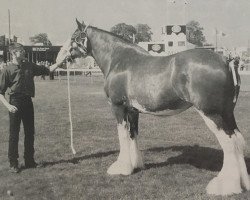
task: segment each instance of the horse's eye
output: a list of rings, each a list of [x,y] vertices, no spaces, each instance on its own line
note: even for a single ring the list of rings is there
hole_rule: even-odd
[[[75,43],[80,44],[82,39],[78,36],[78,37],[75,38]]]
[[[86,36],[87,35],[83,32],[81,32],[80,37],[82,39],[84,39]]]

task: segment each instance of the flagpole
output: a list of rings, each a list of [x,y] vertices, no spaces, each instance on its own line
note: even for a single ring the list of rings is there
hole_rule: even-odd
[[[9,45],[10,43],[11,38],[10,40],[11,35],[11,31],[10,20],[10,10],[8,8],[8,13],[9,27]]]
[[[217,52],[217,42],[218,44],[217,39],[217,35],[218,35],[217,31],[218,32],[216,27],[215,32],[216,32],[215,35],[215,43],[216,41],[215,48],[215,52]]]

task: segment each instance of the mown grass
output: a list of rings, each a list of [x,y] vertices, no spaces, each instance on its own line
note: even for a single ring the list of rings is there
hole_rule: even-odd
[[[216,138],[208,129],[198,114],[192,108],[181,114],[166,118],[144,115],[140,115],[140,139],[139,144],[145,160],[145,169],[136,172],[129,176],[109,176],[106,172],[107,168],[116,160],[119,148],[115,120],[111,112],[103,91],[103,81],[101,77],[93,77],[93,84],[89,78],[83,77],[71,82],[71,93],[74,134],[74,142],[77,154],[73,157],[70,147],[70,139],[67,96],[67,81],[44,81],[36,80],[36,98],[34,99],[36,132],[36,160],[42,164],[42,168],[24,170],[19,174],[12,174],[8,172],[8,161],[7,157],[8,141],[8,116],[5,108],[0,105],[0,164],[0,193],[1,199],[15,199],[19,200],[26,199],[49,199],[53,200],[62,199],[156,199],[178,200],[187,199],[193,200],[222,199],[250,199],[250,191],[228,197],[220,197],[208,196],[205,191],[205,187],[221,168],[223,155]],[[250,110],[250,92],[241,92],[235,112],[238,124],[248,144],[250,144],[250,126],[249,122]],[[19,151],[21,164],[23,161],[23,129],[20,134]],[[250,148],[247,144],[246,151],[246,160],[248,169],[250,173]],[[7,196],[7,190],[13,191],[13,197]]]

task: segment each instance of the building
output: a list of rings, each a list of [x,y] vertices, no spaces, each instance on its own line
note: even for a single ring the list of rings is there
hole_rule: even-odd
[[[189,49],[195,48],[195,45],[192,44],[187,42],[186,35],[186,8],[187,2],[185,1],[180,0],[177,0],[173,1],[168,1],[167,4],[166,14],[167,14],[166,25],[162,26],[161,29],[161,36],[158,41],[150,42],[139,42],[141,43],[137,44],[146,50],[151,54],[157,56],[166,56],[170,55]]]
[[[141,43],[137,44],[146,50],[151,54],[157,56],[166,56],[170,55],[189,49],[195,48],[195,45],[192,44],[187,42],[186,35],[186,25],[167,25],[163,27],[162,28],[162,33],[161,38],[163,38],[159,41],[151,42],[139,42]]]
[[[236,47],[236,49],[235,47],[233,51],[235,52],[236,56],[237,54],[242,60],[246,60],[250,61],[250,48],[248,47]]]
[[[36,62],[46,61],[50,63],[55,63],[57,55],[60,50],[61,46],[24,46],[25,51],[26,53],[26,57],[29,62],[38,63]],[[0,60],[2,60],[5,62],[9,61],[10,60],[10,56],[8,51],[8,47],[6,46],[0,46]]]
[[[0,62],[6,62],[7,60],[7,47],[5,46],[0,46]]]
[[[34,62],[34,63],[43,61],[47,61],[50,63],[55,63],[56,61],[57,55],[61,48],[61,46],[24,46],[25,51],[26,53],[26,57],[30,62]]]

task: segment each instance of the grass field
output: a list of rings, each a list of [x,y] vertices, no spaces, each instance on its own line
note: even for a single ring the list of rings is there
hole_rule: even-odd
[[[47,81],[36,80],[36,98],[34,99],[36,132],[36,159],[42,166],[41,168],[25,170],[18,174],[12,174],[8,172],[8,161],[7,157],[8,141],[8,115],[6,110],[1,104],[0,109],[0,192],[1,199],[31,200],[42,199],[56,200],[101,199],[154,199],[179,200],[188,199],[193,200],[225,199],[236,200],[250,199],[250,192],[245,192],[241,194],[223,198],[206,195],[205,188],[209,181],[215,176],[221,168],[223,155],[215,136],[210,132],[201,118],[192,108],[178,115],[166,118],[145,115],[141,115],[139,124],[140,132],[139,144],[145,160],[145,169],[136,172],[129,176],[109,176],[106,172],[107,168],[117,159],[119,147],[115,120],[111,113],[109,105],[106,100],[103,90],[103,81],[101,77],[93,77],[93,84],[89,78],[83,77],[71,82],[73,124],[74,128],[74,143],[77,154],[73,157],[70,147],[70,139],[67,96],[67,81]],[[250,144],[250,92],[242,91],[240,95],[235,112],[238,125],[248,144]],[[20,162],[23,163],[23,129],[20,134],[19,152],[20,156]],[[247,144],[245,153],[248,170],[250,173],[250,145]],[[7,196],[7,190],[13,191],[13,197]]]

